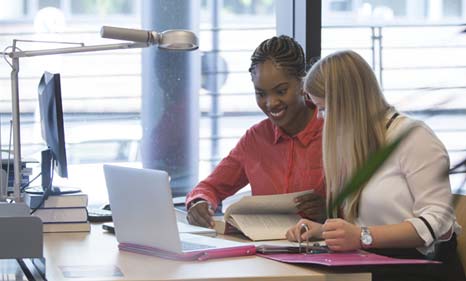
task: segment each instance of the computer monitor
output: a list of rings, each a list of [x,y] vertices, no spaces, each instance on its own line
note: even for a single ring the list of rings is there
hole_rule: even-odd
[[[48,148],[41,152],[41,175],[42,181],[40,189],[26,189],[30,193],[42,193],[46,196],[51,195],[57,195],[65,193],[72,193],[79,192],[79,189],[61,188],[52,185],[54,169],[60,177],[68,178],[68,176],[65,141],[64,124],[60,77],[60,73],[53,74],[45,71],[40,81],[38,88],[38,94],[40,117],[42,136]]]

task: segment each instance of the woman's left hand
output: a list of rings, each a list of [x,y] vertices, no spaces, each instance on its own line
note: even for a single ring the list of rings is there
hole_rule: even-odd
[[[342,219],[328,219],[322,226],[323,231],[322,236],[325,240],[326,244],[331,250],[336,251],[348,251],[355,250],[361,248],[360,243],[360,238],[361,228]]]

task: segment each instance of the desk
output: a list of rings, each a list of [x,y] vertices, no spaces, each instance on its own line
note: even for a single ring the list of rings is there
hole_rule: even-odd
[[[50,233],[44,234],[44,253],[46,260],[46,272],[47,280],[132,280],[259,280],[263,281],[270,280],[343,280],[347,281],[354,280],[360,281],[371,280],[371,273],[338,273],[325,269],[306,266],[291,265],[253,256],[219,259],[200,262],[185,262],[162,259],[118,250],[115,235],[104,232],[99,224],[93,224],[90,233]],[[74,278],[65,278],[63,274],[62,269],[71,274],[82,276]],[[121,272],[124,276],[114,276]]]

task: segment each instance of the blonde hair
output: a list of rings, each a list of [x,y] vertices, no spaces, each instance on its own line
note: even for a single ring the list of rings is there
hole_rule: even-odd
[[[313,65],[306,77],[304,83],[305,90],[311,95],[325,99],[325,119],[323,135],[323,161],[325,173],[327,190],[327,200],[332,200],[341,190],[345,184],[367,159],[369,155],[381,147],[384,143],[386,130],[384,120],[385,114],[391,107],[385,100],[377,80],[371,68],[361,56],[352,51],[341,51],[332,54],[322,59]],[[343,203],[343,213],[346,219],[354,222],[358,215],[358,208],[362,187]]]

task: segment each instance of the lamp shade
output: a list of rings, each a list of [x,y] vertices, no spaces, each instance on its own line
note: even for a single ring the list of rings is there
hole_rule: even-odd
[[[107,26],[103,26],[100,33],[102,38],[116,39],[130,41],[152,45],[158,45],[162,49],[186,51],[198,49],[198,40],[196,35],[192,32],[188,30],[167,30],[160,33],[153,31],[123,28]]]
[[[194,50],[198,48],[198,41],[196,36],[193,32],[186,30],[168,30],[159,34],[159,48],[173,50]]]

